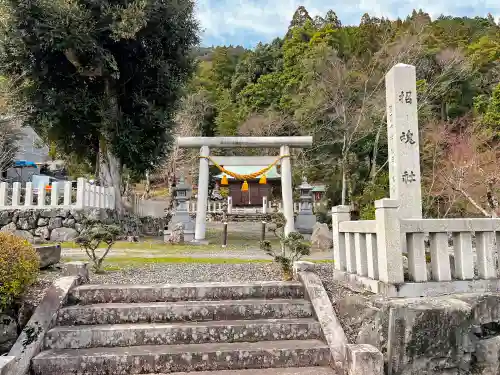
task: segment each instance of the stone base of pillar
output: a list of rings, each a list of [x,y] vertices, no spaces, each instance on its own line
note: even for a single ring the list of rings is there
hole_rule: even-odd
[[[300,233],[304,235],[312,235],[314,226],[316,224],[317,220],[316,216],[312,213],[299,213],[296,218],[295,225],[295,230]]]
[[[209,241],[207,240],[196,240],[193,236],[193,240],[188,243],[191,245],[197,246],[208,245],[209,243]]]
[[[188,212],[175,212],[168,226],[170,232],[172,230],[171,229],[175,227],[176,224],[180,222],[184,224],[185,232],[188,231],[194,231],[195,227],[195,223],[191,218]]]
[[[192,230],[184,230],[184,243],[187,243],[193,241],[195,236],[195,232],[193,228]],[[168,230],[164,232],[164,242],[167,244],[170,237],[172,231]]]

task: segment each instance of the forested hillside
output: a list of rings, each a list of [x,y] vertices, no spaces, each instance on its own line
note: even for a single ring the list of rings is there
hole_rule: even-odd
[[[372,201],[388,195],[388,182],[384,74],[397,62],[415,65],[417,70],[420,132],[425,215],[434,217],[459,216],[468,213],[490,216],[498,207],[500,183],[500,27],[492,17],[458,18],[443,16],[433,20],[423,11],[415,11],[404,20],[389,20],[363,16],[358,26],[344,26],[332,10],[323,17],[311,18],[305,8],[301,7],[293,15],[287,34],[267,44],[259,44],[254,50],[245,51],[240,48],[216,47],[208,58],[201,59],[195,77],[191,80],[178,114],[178,132],[187,135],[314,135],[314,148],[296,155],[296,177],[304,173],[313,181],[328,183],[330,204],[353,204],[364,218],[373,215]],[[263,153],[268,150],[252,150]]]

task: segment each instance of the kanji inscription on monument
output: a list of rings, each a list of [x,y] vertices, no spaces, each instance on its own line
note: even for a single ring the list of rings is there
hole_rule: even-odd
[[[390,198],[399,200],[400,204],[399,212],[402,218],[422,218],[421,187],[421,179],[419,149],[416,85],[416,74],[414,66],[403,64],[397,64],[386,74],[386,93],[387,109],[389,158],[390,190]]]

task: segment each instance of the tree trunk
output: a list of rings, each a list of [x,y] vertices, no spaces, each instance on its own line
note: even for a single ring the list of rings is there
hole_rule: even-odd
[[[345,133],[344,136],[343,143],[341,168],[342,170],[342,186],[341,201],[341,205],[345,205],[346,204],[347,184],[346,167],[347,161],[347,153],[346,149],[347,143],[347,136]]]
[[[105,134],[101,134],[99,145],[99,179],[102,186],[113,187],[115,198],[115,209],[119,215],[124,214],[124,206],[122,198],[122,168],[121,161],[112,152],[110,146],[106,141]],[[105,92],[107,100],[107,107],[104,112],[108,116],[109,126],[112,127],[117,127],[120,114],[118,101],[116,96],[112,87],[112,78],[105,78]]]
[[[487,186],[488,186],[487,191],[487,201],[492,213],[492,217],[495,218],[497,217],[497,213],[499,206],[500,206],[499,201],[494,192],[494,180],[489,180]]]
[[[99,150],[99,180],[102,186],[113,187],[115,198],[115,209],[121,215],[124,211],[124,207],[122,199],[122,193],[121,164],[119,159],[111,153],[104,140],[101,140]]]
[[[441,117],[442,121],[448,122],[447,107],[447,102],[445,101],[441,103]]]
[[[452,188],[455,190],[461,193],[473,206],[485,216],[488,217],[491,215],[473,199],[472,196],[463,189],[461,188]]]
[[[142,198],[143,199],[149,199],[150,195],[150,190],[151,186],[150,179],[150,174],[149,170],[146,170],[145,175],[145,180],[146,178],[144,192]]]

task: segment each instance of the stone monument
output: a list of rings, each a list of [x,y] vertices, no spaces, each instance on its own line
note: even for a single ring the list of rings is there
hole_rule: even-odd
[[[192,188],[186,183],[183,175],[182,174],[175,189],[174,199],[175,201],[175,209],[167,231],[164,237],[164,242],[168,243],[172,232],[178,223],[182,223],[184,231],[184,241],[188,242],[194,240],[195,228],[195,224],[189,215],[188,204],[191,194]]]
[[[299,212],[297,217],[295,226],[297,231],[303,235],[307,239],[309,239],[313,232],[313,228],[317,221],[316,217],[313,212],[313,197],[312,193],[313,187],[309,184],[304,176],[302,180],[302,184],[298,188],[300,195]]]
[[[386,74],[387,131],[388,136],[390,199],[399,201],[398,216],[402,219],[422,219],[422,200],[418,118],[416,84],[416,69],[413,65],[397,64]],[[427,277],[426,264],[421,260],[425,258],[424,233],[414,233],[407,243],[405,233],[401,233],[400,244],[402,252],[411,254],[409,261],[415,281],[425,281]],[[419,264],[415,264],[414,259],[420,259]]]

